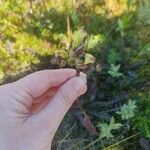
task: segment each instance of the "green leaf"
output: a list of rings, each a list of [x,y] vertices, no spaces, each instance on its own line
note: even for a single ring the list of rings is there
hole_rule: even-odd
[[[115,123],[115,120],[113,116],[110,121],[110,127],[113,129],[119,129],[122,125],[119,123]]]
[[[92,55],[88,53],[86,53],[85,56],[84,64],[87,64],[85,65],[89,64],[93,64],[95,61],[95,57]]]
[[[129,6],[130,6],[136,1],[132,0],[129,0],[127,1]]]
[[[112,117],[109,124],[105,123],[99,123],[98,126],[99,127],[101,131],[100,134],[100,138],[107,138],[105,139],[113,138],[114,137],[111,132],[113,130],[119,129],[119,128],[123,125],[119,123],[115,123],[115,121],[114,117]]]
[[[74,32],[72,37],[73,41],[73,47],[76,48],[78,47],[83,40],[87,35],[86,30],[85,32],[82,28],[81,30],[77,30]]]
[[[112,77],[116,77],[117,78],[123,76],[123,74],[119,72],[120,66],[120,64],[116,65],[116,66],[113,64],[111,64],[111,67],[109,71],[108,70],[108,75],[109,73]]]
[[[108,58],[107,59],[109,64],[116,64],[117,61],[121,59],[120,58],[119,53],[115,50],[117,49],[110,49],[108,56]]]
[[[137,98],[138,98],[137,103],[138,108],[136,114],[136,115],[133,120],[134,122],[135,128],[139,130],[144,136],[145,137],[150,139],[150,118],[149,120],[150,116],[150,93],[148,90],[140,94]]]
[[[88,39],[87,45],[87,49],[91,49],[97,46],[99,42],[100,43],[104,41],[104,36],[99,34],[97,35],[90,35]]]
[[[146,54],[144,55],[149,55],[150,53],[150,43],[149,43],[145,45],[141,50],[139,54],[140,56]]]
[[[118,24],[120,29],[123,29],[123,23],[121,19],[118,19]]]
[[[134,113],[137,106],[136,107],[136,102],[135,101],[131,101],[129,98],[128,104],[123,104],[125,105],[121,106],[121,110],[119,112],[115,112],[120,115],[122,116],[120,117],[124,120],[127,120],[135,116],[135,113]]]
[[[138,17],[139,19],[142,23],[150,25],[150,14],[149,16],[150,12],[150,1],[148,0],[142,0],[144,1],[140,1],[140,3],[138,4],[140,4],[138,8]]]

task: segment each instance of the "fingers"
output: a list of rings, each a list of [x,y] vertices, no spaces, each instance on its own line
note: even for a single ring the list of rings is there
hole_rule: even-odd
[[[44,108],[35,114],[34,115],[32,119],[35,121],[35,120],[38,122],[35,124],[39,124],[41,126],[51,127],[55,127],[54,132],[56,131],[58,127],[64,116],[69,109],[73,103],[77,98],[85,93],[87,89],[86,82],[86,77],[83,73],[81,77],[75,77],[69,80],[62,85],[58,90],[55,95]],[[37,118],[35,119],[33,119],[33,118]]]
[[[21,79],[14,83],[18,88],[20,87],[26,89],[26,92],[32,96],[33,97],[38,97],[48,90],[50,87],[59,86],[64,83],[64,82],[68,80],[76,75],[76,70],[74,69],[59,69],[55,70],[45,70],[36,72],[29,75]]]
[[[54,95],[57,91],[58,89],[58,87],[53,87],[51,88],[42,95],[34,100],[32,104],[31,111],[33,113],[35,113],[43,108],[49,101]]]

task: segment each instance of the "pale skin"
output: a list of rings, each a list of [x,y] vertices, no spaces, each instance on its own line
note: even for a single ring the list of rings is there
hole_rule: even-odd
[[[70,108],[73,103],[77,98],[85,93],[87,89],[86,82],[86,76],[84,73],[80,73],[80,77],[76,77],[76,70],[72,69],[60,69],[56,70],[45,70],[33,73],[15,82],[0,86],[0,148],[3,150],[50,150],[53,138],[59,126],[65,115]]]

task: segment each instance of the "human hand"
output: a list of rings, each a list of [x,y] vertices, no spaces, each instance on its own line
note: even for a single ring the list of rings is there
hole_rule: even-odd
[[[63,118],[77,97],[85,93],[87,89],[86,82],[86,75],[82,72],[80,77],[76,77],[76,70],[72,69],[60,69],[58,70],[47,70],[36,72],[25,77],[15,82],[1,86],[0,87],[0,149],[3,150],[49,150],[55,133],[59,126]]]

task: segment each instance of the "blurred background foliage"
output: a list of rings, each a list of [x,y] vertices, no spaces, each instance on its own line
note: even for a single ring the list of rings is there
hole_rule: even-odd
[[[89,149],[93,150],[98,149],[116,150],[129,149],[135,150],[142,149],[148,150],[150,147],[149,141],[150,137],[150,58],[150,0],[25,0],[0,0],[0,82],[1,84],[13,81],[31,72],[42,69],[59,68],[51,63],[51,57],[55,54],[67,59],[66,55],[66,51],[69,47],[72,36],[73,38],[75,47],[79,45],[82,39],[82,35],[79,31],[83,30],[87,33],[86,52],[93,55],[97,60],[88,71],[88,79],[89,89],[87,94],[81,98],[81,102],[84,109],[91,119],[97,130],[97,135],[90,135],[87,130],[81,125],[81,120],[76,119],[76,114],[70,112],[63,121],[53,143],[53,149]]]

